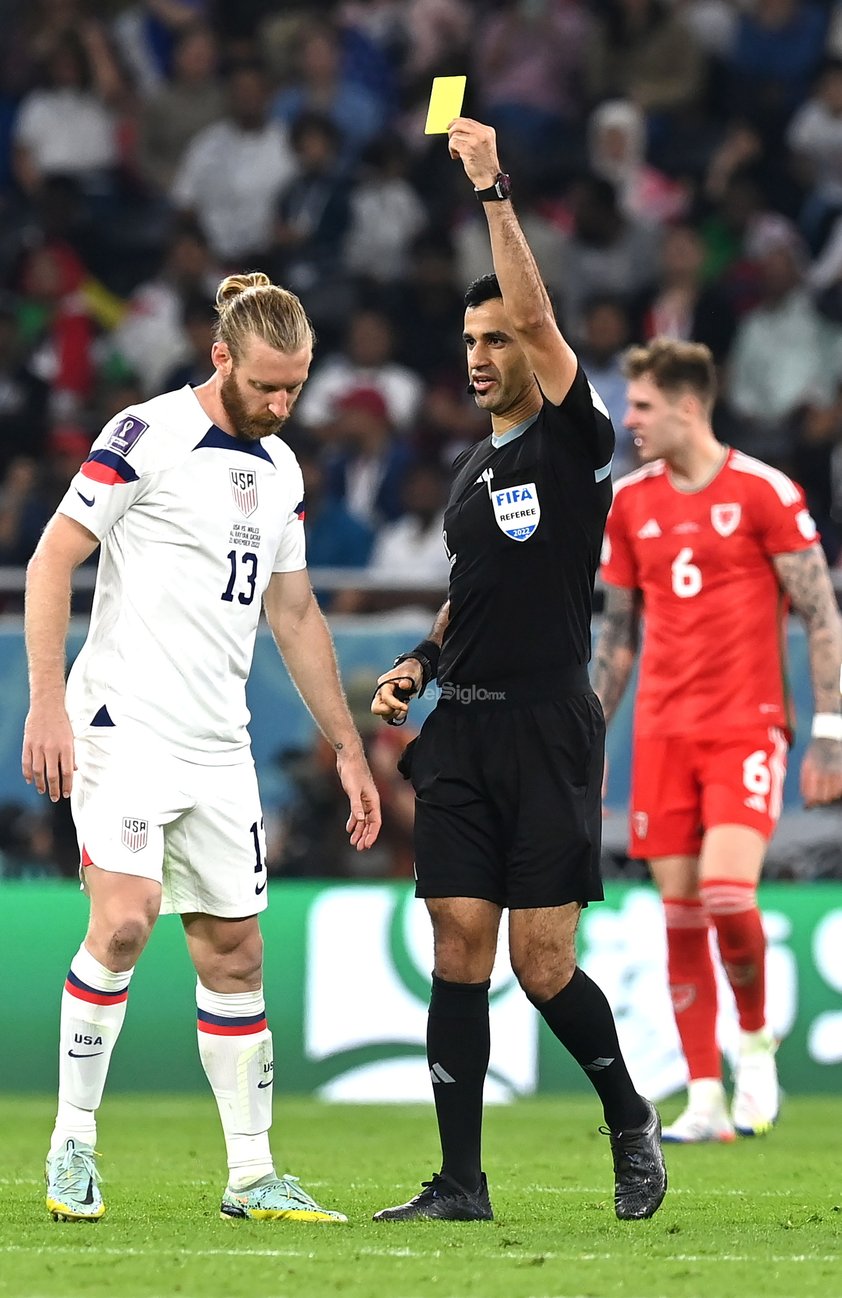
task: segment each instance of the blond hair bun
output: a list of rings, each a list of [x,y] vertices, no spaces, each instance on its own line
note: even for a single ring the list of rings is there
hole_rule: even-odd
[[[216,304],[219,309],[242,293],[250,289],[270,286],[271,282],[268,276],[262,272],[248,272],[228,276],[219,284],[216,295]]]

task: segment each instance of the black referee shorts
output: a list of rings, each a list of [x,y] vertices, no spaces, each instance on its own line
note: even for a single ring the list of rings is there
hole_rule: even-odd
[[[601,803],[605,726],[600,702],[591,691],[553,698],[551,689],[548,701],[519,704],[451,699],[439,702],[406,752],[400,768],[410,778],[416,794],[415,828],[416,896],[424,898],[465,897],[484,899],[510,909],[546,907],[603,899],[600,858],[602,810]]]

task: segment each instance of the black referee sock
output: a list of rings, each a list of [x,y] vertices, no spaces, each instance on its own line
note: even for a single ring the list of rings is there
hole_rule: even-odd
[[[585,1072],[602,1102],[606,1123],[612,1131],[632,1130],[646,1122],[648,1111],[632,1082],[620,1050],[613,1014],[604,993],[578,966],[569,983],[550,1000],[536,1006],[551,1030]]]
[[[483,1089],[490,1056],[490,1040],[488,992],[490,983],[464,984],[445,981],[433,975],[427,1034],[427,1055],[434,1095],[442,1152],[442,1172],[466,1189],[473,1191],[479,1187],[481,1176],[481,1142]]]

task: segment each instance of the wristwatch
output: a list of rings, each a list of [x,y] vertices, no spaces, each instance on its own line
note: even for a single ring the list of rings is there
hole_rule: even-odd
[[[410,658],[414,659],[419,662],[422,668],[422,681],[417,691],[419,694],[423,692],[435,674],[431,660],[419,649],[404,654],[395,659],[393,665],[393,669],[397,668],[400,664]]]
[[[476,199],[481,202],[496,201],[504,201],[510,198],[512,190],[511,179],[508,174],[500,172],[496,176],[492,186],[482,189],[475,188]]]

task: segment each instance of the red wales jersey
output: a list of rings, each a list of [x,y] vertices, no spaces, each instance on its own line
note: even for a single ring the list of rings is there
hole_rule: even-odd
[[[800,488],[779,471],[739,451],[730,450],[722,467],[706,486],[693,492],[675,489],[663,460],[647,465],[618,481],[606,529],[601,575],[606,583],[643,591],[644,640],[636,700],[635,731],[640,736],[679,735],[698,740],[773,725],[790,732],[784,651],[787,602],[772,565],[771,556],[804,550],[815,544],[817,532]]]

